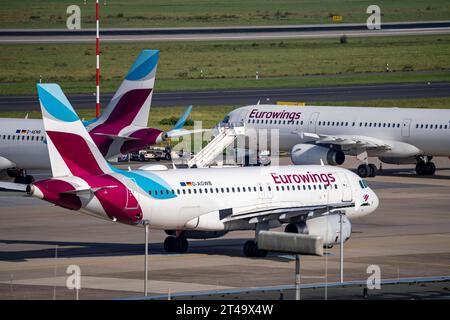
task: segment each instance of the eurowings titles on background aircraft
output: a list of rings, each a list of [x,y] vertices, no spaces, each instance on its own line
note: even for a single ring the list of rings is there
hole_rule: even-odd
[[[274,129],[278,130],[280,151],[290,152],[293,164],[319,164],[321,160],[330,165],[340,165],[344,163],[346,155],[356,156],[363,163],[356,169],[360,177],[375,176],[377,172],[376,165],[368,163],[368,157],[378,157],[381,162],[392,164],[416,164],[416,171],[418,175],[434,175],[436,168],[431,160],[435,156],[450,156],[450,110],[402,108],[343,107],[266,105],[258,105],[244,106],[234,110],[225,117],[222,124],[229,125],[237,123],[243,123],[246,129],[254,129],[257,133],[261,130],[266,130],[269,135],[267,141],[271,141],[270,136],[270,130]]]
[[[192,169],[178,169],[162,171],[141,170],[125,171],[115,168],[108,164],[90,134],[89,134],[57,84],[38,84],[37,88],[41,106],[51,165],[52,178],[38,181],[27,186],[26,190],[32,196],[71,210],[77,210],[98,217],[133,225],[142,225],[143,220],[147,220],[151,228],[161,229],[172,235],[166,238],[164,246],[168,252],[185,252],[188,248],[187,237],[204,238],[217,237],[234,230],[253,230],[257,232],[286,224],[286,232],[298,232],[319,235],[324,239],[324,245],[331,246],[339,242],[341,237],[338,211],[345,213],[342,234],[347,241],[351,234],[351,219],[369,214],[377,209],[379,202],[377,196],[361,178],[346,169],[328,166],[247,167]],[[245,256],[264,256],[267,252],[258,249],[256,241],[251,240],[244,243]]]
[[[100,117],[83,122],[102,155],[109,159],[120,154],[126,154],[163,141],[169,137],[179,135],[187,134],[191,132],[182,128],[193,107],[188,108],[173,129],[167,132],[154,128],[148,128],[147,124],[149,116],[159,54],[159,50],[143,50],[137,58],[125,78]],[[50,163],[44,133],[42,119],[0,119],[0,170],[8,170],[8,174],[16,178],[16,182],[29,183],[34,179],[26,174],[26,169],[50,169]],[[49,99],[54,99],[50,95]]]

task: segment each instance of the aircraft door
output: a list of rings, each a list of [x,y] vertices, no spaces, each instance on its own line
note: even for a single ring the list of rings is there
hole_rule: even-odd
[[[312,114],[311,115],[308,122],[308,132],[312,133],[316,133],[316,124],[320,113],[318,112],[316,112]]]
[[[128,210],[133,210],[138,208],[139,206],[139,193],[137,187],[136,181],[133,179],[128,178],[124,178],[124,183],[126,187],[127,191],[126,194],[126,198],[125,209]]]
[[[404,119],[402,125],[402,137],[409,137],[410,135],[410,133],[411,119]]]
[[[341,183],[342,193],[342,201],[345,202],[351,202],[352,200],[352,189],[348,178],[346,174],[342,172],[338,172],[339,179]]]

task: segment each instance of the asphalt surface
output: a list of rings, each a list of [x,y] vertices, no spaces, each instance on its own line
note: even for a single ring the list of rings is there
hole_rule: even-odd
[[[149,28],[131,29],[127,28],[105,29],[100,30],[102,41],[167,41],[220,40],[280,39],[289,39],[335,37],[344,34],[348,36],[382,36],[450,33],[450,21],[431,21],[429,22],[404,22],[382,23],[381,30],[369,30],[365,24],[336,24],[314,25],[269,26],[247,27],[188,28]],[[5,29],[0,31],[0,43],[31,43],[54,42],[88,42],[95,41],[95,29],[90,29],[69,31],[65,29]]]
[[[344,245],[344,282],[360,282],[360,285],[333,286],[339,279],[339,245],[329,249],[323,257],[301,256],[302,299],[362,299],[368,274],[367,267],[375,264],[381,268],[381,290],[369,290],[367,299],[449,299],[450,216],[448,215],[450,182],[449,159],[436,157],[437,173],[432,177],[417,177],[411,165],[385,165],[383,171],[375,178],[368,179],[368,183],[375,188],[380,200],[380,206],[375,213],[352,222],[352,237]],[[137,298],[143,295],[143,229],[97,219],[77,212],[66,210],[32,198],[0,192],[0,299],[75,299],[75,292],[66,288],[68,265],[78,265],[81,269],[81,282],[80,299]],[[293,299],[294,259],[290,255],[271,253],[265,258],[245,258],[242,253],[242,244],[254,236],[254,231],[235,231],[219,239],[191,240],[187,254],[167,254],[162,245],[166,235],[163,231],[150,230],[149,297],[166,299],[169,292],[174,299],[279,299]],[[355,169],[358,161],[349,158],[344,167]],[[281,159],[282,164],[290,164],[289,157]],[[428,279],[427,282],[418,282],[412,279]],[[401,281],[410,279],[398,285],[388,284]],[[38,178],[42,178],[46,173],[41,171]],[[326,294],[323,284],[328,283]],[[133,168],[141,163],[132,163]],[[123,169],[128,164],[120,164]]]
[[[394,84],[372,85],[339,86],[323,87],[276,89],[252,89],[218,90],[164,92],[155,92],[152,103],[153,106],[200,105],[232,105],[239,106],[259,103],[275,103],[279,101],[304,102],[339,101],[351,101],[385,99],[401,99],[443,97],[450,97],[450,83],[421,83],[417,84]],[[0,111],[40,111],[37,96],[9,96],[0,96]],[[95,104],[95,96],[87,94],[75,94],[67,96],[76,109],[94,108]],[[105,107],[111,98],[112,94],[101,94],[101,104]]]

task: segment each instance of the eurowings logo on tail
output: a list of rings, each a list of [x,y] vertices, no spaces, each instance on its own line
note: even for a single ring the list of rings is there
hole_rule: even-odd
[[[169,184],[154,173],[146,172],[122,171],[111,166],[104,158],[62,91],[57,84],[38,84],[37,86],[42,112],[45,131],[48,139],[48,146],[53,178],[38,181],[31,185],[29,193],[37,197],[66,208],[74,210],[84,209],[104,217],[130,224],[135,224],[144,218],[140,200],[150,195],[155,199],[163,200],[176,197]]]
[[[110,136],[119,136],[122,131],[132,128],[142,128],[147,127],[148,120],[155,81],[157,65],[159,57],[159,50],[143,50],[138,57],[130,69],[127,75],[100,118],[88,124],[87,128],[91,135],[103,155],[107,155],[109,148],[113,142]]]

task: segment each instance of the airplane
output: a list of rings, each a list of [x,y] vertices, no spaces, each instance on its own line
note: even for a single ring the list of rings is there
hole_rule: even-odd
[[[159,56],[159,50],[143,50],[136,59],[125,78],[100,117],[83,122],[102,154],[108,159],[124,154],[130,153],[151,145],[159,143],[171,137],[193,133],[182,128],[192,109],[190,105],[171,131],[165,132],[159,129],[146,127],[148,120],[156,74],[157,63]],[[26,169],[50,169],[50,162],[47,149],[42,120],[38,119],[18,119],[2,118],[0,122],[0,171],[5,170],[10,177],[15,177],[15,182],[30,183],[34,178],[26,173]]]
[[[257,104],[238,108],[227,114],[220,125],[244,124],[246,129],[251,129],[256,131],[267,130],[269,146],[271,141],[270,134],[272,129],[279,130],[279,151],[290,152],[292,163],[297,164],[317,164],[321,161],[331,165],[340,165],[344,163],[346,155],[355,156],[363,163],[357,168],[357,172],[360,177],[374,177],[378,173],[375,165],[369,163],[368,157],[378,157],[383,163],[394,164],[415,164],[417,175],[433,175],[437,169],[431,158],[435,156],[450,156],[450,110],[402,108],[388,108],[321,106],[261,105]]]
[[[344,214],[342,218],[343,237],[348,240],[351,234],[351,219],[368,215],[377,209],[380,200],[366,182],[350,171],[345,169],[326,165],[272,167],[239,167],[160,170],[121,170],[110,165],[106,160],[57,84],[37,84],[38,93],[51,165],[52,177],[20,187],[30,195],[67,209],[80,211],[93,216],[139,227],[146,223],[153,229],[165,230],[169,235],[164,242],[164,249],[169,252],[186,252],[188,248],[188,238],[215,238],[235,230],[255,230],[255,233],[284,225],[286,232],[296,232],[322,236],[325,245],[329,247],[340,242],[340,214]],[[268,253],[258,248],[256,240],[248,240],[244,246],[244,256],[263,257]]]

